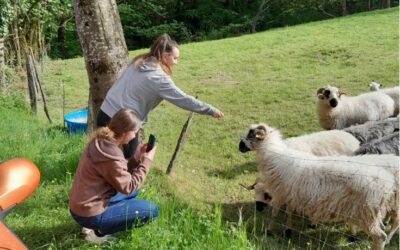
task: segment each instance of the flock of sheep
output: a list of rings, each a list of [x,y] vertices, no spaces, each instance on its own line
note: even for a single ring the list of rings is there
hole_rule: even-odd
[[[343,222],[351,227],[354,234],[356,229],[360,229],[372,238],[372,249],[382,249],[399,229],[399,163],[399,87],[380,89],[380,85],[374,82],[369,85],[372,91],[355,96],[346,96],[333,86],[321,87],[317,92],[317,111],[321,126],[325,131],[284,139],[278,130],[265,124],[251,125],[246,137],[240,140],[239,148],[240,152],[256,151],[259,175],[256,182],[247,189],[254,189],[257,208],[260,212],[266,204],[272,205],[272,217],[276,217],[281,207],[285,204],[288,214],[286,224],[288,228],[292,228],[291,219],[292,212],[306,216],[313,223]],[[390,228],[385,232],[385,223],[390,223]]]

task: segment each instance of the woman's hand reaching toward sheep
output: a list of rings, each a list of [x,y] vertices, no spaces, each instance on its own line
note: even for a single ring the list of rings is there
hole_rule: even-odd
[[[218,109],[215,113],[214,111],[213,117],[219,119],[224,117],[224,113],[219,110]]]

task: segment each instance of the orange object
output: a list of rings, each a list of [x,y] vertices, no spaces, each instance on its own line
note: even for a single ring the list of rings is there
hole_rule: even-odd
[[[27,159],[21,158],[17,158],[1,163],[0,166],[0,249],[13,249],[11,250],[28,249],[9,228],[4,224],[3,219],[12,208],[30,196],[35,190],[39,184],[40,178],[40,172],[34,163]]]

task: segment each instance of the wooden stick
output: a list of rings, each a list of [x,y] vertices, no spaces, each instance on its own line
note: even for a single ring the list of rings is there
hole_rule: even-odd
[[[34,73],[35,71],[36,82],[39,87],[40,92],[42,97],[44,109],[45,114],[48,119],[49,123],[52,124],[52,121],[50,117],[46,101],[44,92],[43,91],[41,82],[39,78],[38,74],[34,61],[34,56],[31,48],[29,48],[30,52],[31,60],[33,65]]]
[[[167,174],[171,174],[170,173],[177,157],[183,145],[186,138],[188,129],[190,125],[193,116],[193,112],[192,111],[189,115],[189,116],[183,127],[175,149],[175,151],[170,162],[166,171]]]

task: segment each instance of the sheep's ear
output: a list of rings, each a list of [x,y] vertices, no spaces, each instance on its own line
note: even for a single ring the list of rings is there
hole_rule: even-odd
[[[326,97],[321,93],[320,93],[316,96],[321,100],[322,100]]]
[[[323,86],[321,89],[320,87],[317,91],[317,96],[319,96],[319,94],[323,94],[322,93],[325,89]]]
[[[346,93],[344,92],[339,91],[339,99],[342,95],[346,95]]]
[[[260,126],[256,128],[255,131],[255,138],[259,140],[263,140],[265,138],[266,134],[266,129],[264,127]]]

